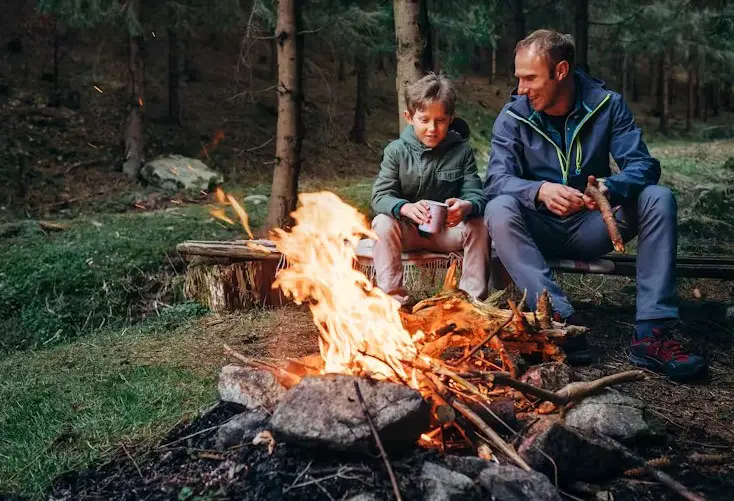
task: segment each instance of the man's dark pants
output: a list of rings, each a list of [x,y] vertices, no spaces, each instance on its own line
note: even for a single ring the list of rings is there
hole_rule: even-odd
[[[527,289],[528,306],[534,309],[537,298],[544,289],[548,290],[554,310],[565,318],[574,312],[569,300],[554,280],[546,260],[556,258],[584,260],[595,259],[612,250],[613,246],[599,211],[583,211],[565,218],[526,208],[513,196],[501,195],[490,201],[485,210],[485,221],[499,257],[515,283],[521,290]],[[668,188],[653,185],[645,187],[637,198],[622,205],[616,216],[621,234],[626,243],[638,234],[637,261],[637,320],[678,318],[675,270],[677,239],[677,205],[673,194]]]

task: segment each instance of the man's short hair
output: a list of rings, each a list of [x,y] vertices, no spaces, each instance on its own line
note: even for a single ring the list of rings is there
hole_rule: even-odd
[[[547,61],[551,74],[551,78],[554,78],[554,71],[557,64],[562,61],[567,61],[572,69],[574,65],[575,53],[574,40],[571,34],[563,34],[556,31],[541,29],[533,32],[525,38],[517,43],[514,53],[516,54],[521,50],[525,50],[529,49],[533,50]]]
[[[406,86],[404,94],[407,109],[411,117],[417,111],[422,111],[433,102],[439,102],[444,105],[446,113],[450,116],[454,116],[456,101],[456,91],[451,81],[443,75],[430,72],[416,82]]]

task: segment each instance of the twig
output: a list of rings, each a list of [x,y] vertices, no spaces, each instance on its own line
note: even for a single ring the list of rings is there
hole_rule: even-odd
[[[532,469],[507,442],[503,439],[475,413],[459,400],[453,399],[452,406],[462,414],[484,434],[506,455],[515,462],[518,466],[526,471],[532,471]]]
[[[569,384],[557,392],[556,395],[564,399],[564,403],[576,400],[580,400],[604,388],[615,385],[628,382],[640,381],[646,379],[645,372],[638,370],[633,370],[615,374],[608,376],[589,382],[578,382]]]
[[[358,382],[354,380],[354,385],[357,397],[363,409],[364,414],[368,424],[375,439],[377,446],[384,461],[393,489],[397,501],[402,501],[402,499],[394,472],[391,465],[371,416],[369,412],[360,389]]]
[[[622,238],[615,218],[612,212],[610,203],[606,196],[598,189],[598,181],[594,184],[588,183],[584,193],[596,202],[598,209],[601,213],[609,235],[615,250],[622,253],[625,251],[624,242]]]
[[[260,145],[255,147],[250,148],[245,150],[247,152],[252,152],[260,149],[266,146],[271,143],[274,139],[275,138],[271,138],[269,139]]]
[[[465,362],[497,335],[511,322],[515,315],[513,311],[512,313],[506,321],[492,332],[466,355],[459,360],[455,365],[459,365]]]
[[[517,380],[508,375],[486,373],[491,376],[492,380],[496,383],[511,387],[524,393],[527,393],[539,398],[539,399],[552,402],[558,405],[564,405],[567,401],[563,397],[555,393]]]
[[[134,459],[130,454],[124,444],[125,443],[120,444],[122,445],[123,450],[127,456],[131,461],[135,467],[143,483],[146,483],[146,481],[142,474],[142,473],[139,467]]]

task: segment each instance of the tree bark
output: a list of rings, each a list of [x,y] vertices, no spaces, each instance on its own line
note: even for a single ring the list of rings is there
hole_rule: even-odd
[[[345,66],[343,57],[340,57],[338,63],[338,72],[337,77],[339,82],[344,82],[346,79]]]
[[[366,141],[366,114],[368,86],[368,65],[365,57],[361,55],[356,55],[354,61],[356,73],[357,86],[354,124],[350,134],[350,140],[359,144],[364,144]]]
[[[671,107],[675,99],[675,91],[676,93],[675,84],[675,80],[673,70],[675,62],[674,58],[675,54],[675,49],[672,47],[668,49],[669,51],[669,59],[668,66],[669,64],[668,85],[668,106]]]
[[[526,28],[525,21],[524,4],[524,0],[515,0],[515,9],[513,12],[513,24],[514,28],[515,44],[525,38]]]
[[[144,161],[143,125],[144,87],[144,64],[142,54],[143,37],[139,32],[129,36],[128,85],[130,93],[129,98],[129,107],[125,130],[125,153],[122,171],[132,177],[137,176]],[[132,0],[130,11],[131,15],[139,22],[141,0]]]
[[[406,108],[404,92],[407,85],[411,84],[423,77],[424,71],[422,66],[425,43],[420,28],[420,20],[421,2],[426,0],[394,0],[397,68],[396,85],[398,101],[399,130],[402,132],[406,125],[402,117],[402,113]]]
[[[670,87],[669,82],[671,74],[670,61],[670,53],[669,49],[665,49],[661,56],[661,84],[662,88],[661,97],[660,128],[661,133],[667,135],[669,132],[669,106],[668,95]]]
[[[651,55],[649,58],[649,97],[656,97],[658,87],[657,83],[658,69],[658,57]]]
[[[689,67],[687,78],[687,99],[686,122],[686,131],[690,133],[692,130],[693,123],[694,95],[694,71],[692,67]]]
[[[437,34],[432,29],[430,22],[428,9],[427,0],[422,0],[420,3],[420,16],[419,25],[422,36],[424,40],[424,48],[422,56],[422,66],[424,72],[433,71],[436,69],[436,54],[435,54],[433,41]]]
[[[292,224],[291,213],[296,209],[298,189],[298,178],[301,166],[302,122],[301,112],[303,99],[302,88],[302,36],[297,35],[301,29],[301,0],[278,0],[278,16],[275,35],[278,45],[278,114],[275,151],[276,163],[273,174],[272,192],[269,200],[264,232],[276,228],[286,228]]]
[[[497,63],[497,52],[496,47],[492,46],[490,53],[490,59],[489,78],[489,82],[491,85],[496,77]]]
[[[696,118],[701,119],[703,110],[705,106],[704,97],[704,81],[705,59],[705,54],[699,51],[698,58],[698,63],[696,71],[696,106],[694,112]]]
[[[175,123],[180,125],[181,121],[180,93],[179,92],[180,85],[179,78],[180,74],[179,70],[180,50],[179,39],[176,25],[170,25],[167,30],[169,46],[168,61],[168,78],[169,116]]]
[[[633,102],[637,102],[640,100],[639,93],[639,81],[636,70],[636,57],[633,56],[629,62],[630,66],[629,71],[630,71],[631,89],[631,99]]]
[[[664,64],[665,56],[664,51],[658,54],[657,66],[656,70],[657,74],[656,83],[657,83],[656,94],[656,112],[662,116],[664,87],[666,86],[666,80],[664,74]]]
[[[716,80],[712,85],[712,117],[718,117],[720,112],[720,108],[721,100],[720,102],[721,92],[721,87],[720,80]]]
[[[626,51],[622,54],[621,91],[622,96],[626,99],[628,96],[629,67],[629,57]]]
[[[588,20],[589,16],[588,11],[588,0],[576,0],[575,13],[575,44],[576,66],[587,72],[589,71],[588,62]]]

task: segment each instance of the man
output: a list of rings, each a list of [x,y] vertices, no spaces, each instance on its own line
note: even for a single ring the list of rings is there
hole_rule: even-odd
[[[515,50],[515,72],[519,86],[494,123],[491,155],[484,189],[489,201],[485,213],[485,220],[500,259],[519,288],[528,290],[528,305],[532,306],[543,289],[548,289],[554,309],[561,320],[573,322],[574,310],[566,296],[553,279],[546,259],[560,257],[584,260],[598,257],[612,250],[612,243],[595,202],[583,193],[588,182],[596,182],[614,206],[621,206],[615,215],[625,242],[638,234],[636,327],[631,343],[631,362],[663,373],[672,378],[681,379],[700,375],[706,368],[706,362],[699,356],[686,354],[678,343],[669,338],[670,328],[678,316],[675,270],[677,238],[677,210],[675,198],[669,189],[657,185],[660,175],[660,163],[651,157],[626,103],[619,94],[607,90],[601,82],[574,68],[574,45],[570,36],[547,30],[538,30],[518,43]],[[621,173],[610,175],[609,154],[621,169]]]

